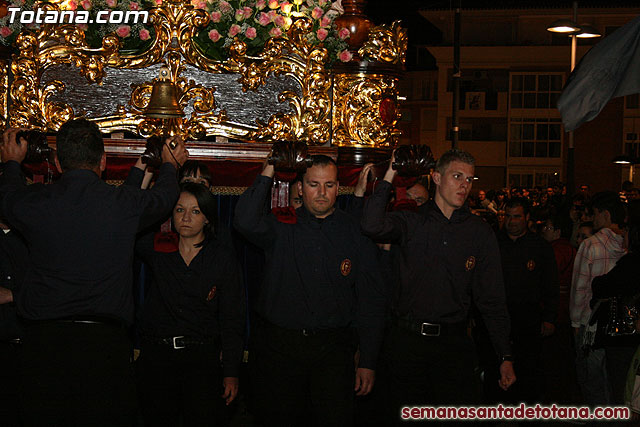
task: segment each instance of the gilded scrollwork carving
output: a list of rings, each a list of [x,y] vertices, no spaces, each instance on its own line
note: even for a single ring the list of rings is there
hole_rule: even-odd
[[[243,90],[251,90],[263,85],[270,74],[292,76],[302,89],[300,95],[293,91],[285,91],[279,95],[279,102],[288,102],[292,110],[292,113],[280,113],[273,115],[267,123],[258,122],[259,130],[248,135],[257,140],[283,139],[292,140],[302,140],[312,145],[321,145],[329,141],[330,117],[330,92],[331,84],[330,73],[325,67],[328,53],[324,47],[315,46],[307,40],[305,36],[313,25],[309,19],[302,18],[294,21],[285,39],[270,39],[258,58],[248,58],[244,56],[245,49],[239,45],[233,46],[232,57],[239,65],[240,81],[243,85]]]
[[[334,88],[334,94],[333,145],[344,146],[354,146],[387,147],[395,145],[399,136],[399,131],[396,127],[399,116],[395,107],[395,98],[397,82],[397,78],[383,75],[371,75],[361,76],[345,74],[335,75]],[[392,103],[390,116],[384,120],[381,113],[381,108],[385,109],[385,103]]]
[[[92,49],[85,43],[84,34],[78,27],[68,24],[44,24],[38,33],[24,33],[19,35],[16,41],[18,53],[14,55],[11,64],[11,71],[14,77],[10,90],[13,107],[9,114],[9,122],[10,126],[57,129],[60,125],[73,116],[73,110],[68,105],[49,101],[50,96],[55,92],[64,91],[64,84],[58,81],[49,82],[43,86],[40,80],[43,71],[53,64],[73,64],[90,83],[100,83],[105,75],[104,66],[106,59],[116,55],[119,43],[115,36],[108,36],[103,39],[102,48]],[[44,3],[39,6],[46,10],[57,10],[57,5]]]
[[[382,25],[374,27],[370,30],[368,39],[358,51],[360,56],[370,58],[384,63],[397,64],[401,65],[405,63],[407,46],[408,41],[407,36],[407,29],[400,27],[400,21],[395,21],[389,25]]]
[[[59,97],[65,92],[65,84],[59,80],[42,81],[43,72],[55,65],[73,65],[89,84],[101,84],[110,69],[140,69],[163,63],[171,70],[171,80],[177,87],[179,105],[194,107],[191,116],[172,120],[168,123],[142,115],[149,102],[153,81],[147,81],[132,88],[128,106],[120,106],[108,115],[94,118],[103,132],[131,131],[145,137],[168,130],[192,138],[201,138],[205,135],[217,135],[244,141],[301,140],[311,145],[323,145],[330,141],[338,145],[356,145],[381,147],[394,145],[397,137],[395,109],[391,122],[380,119],[382,99],[396,99],[396,80],[392,77],[377,75],[362,76],[346,74],[333,75],[329,66],[328,50],[316,40],[312,43],[313,21],[305,17],[294,19],[284,36],[269,38],[258,55],[249,57],[246,44],[236,38],[229,47],[230,57],[225,61],[214,60],[204,54],[194,40],[201,30],[207,26],[210,18],[204,10],[195,8],[189,0],[166,0],[149,11],[155,37],[144,51],[132,54],[121,51],[121,39],[114,34],[103,37],[101,48],[94,49],[87,44],[84,32],[72,24],[44,24],[39,30],[20,34],[16,41],[17,52],[11,62],[12,84],[8,87],[7,73],[1,74],[5,96],[1,111],[11,126],[57,130],[62,123],[78,114]],[[187,64],[207,73],[237,73],[243,91],[256,91],[267,84],[271,76],[287,76],[295,82],[295,89],[279,89],[278,101],[289,106],[289,111],[275,113],[263,121],[256,119],[255,124],[237,123],[229,119],[225,110],[218,107],[216,87],[208,87],[182,77]],[[395,22],[389,26],[376,27],[371,30],[368,41],[359,51],[361,56],[400,66],[405,62],[406,31]],[[57,9],[62,0],[55,0],[38,6],[49,10]],[[12,106],[7,110],[8,96]]]
[[[0,118],[4,124],[6,122],[8,111],[8,76],[8,61],[0,60],[0,89],[2,92],[0,95]]]

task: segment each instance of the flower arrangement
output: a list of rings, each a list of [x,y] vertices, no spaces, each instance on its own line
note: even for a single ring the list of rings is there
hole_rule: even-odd
[[[247,44],[247,54],[252,55],[257,54],[269,38],[286,37],[286,32],[297,17],[308,17],[313,22],[313,29],[307,35],[307,40],[314,45],[324,44],[330,54],[330,62],[338,60],[345,62],[351,61],[352,55],[347,49],[346,39],[351,35],[348,29],[335,27],[334,21],[342,12],[339,0],[333,3],[329,0],[191,0],[192,7],[206,11],[209,17],[209,24],[195,36],[195,42],[205,55],[213,59],[223,60],[229,57],[229,47],[235,38]],[[85,38],[91,47],[100,47],[103,37],[113,32],[123,40],[123,50],[141,50],[151,43],[155,35],[151,24],[134,23],[122,24],[91,24],[75,24],[85,32]],[[98,11],[104,11],[108,13],[148,9],[162,4],[162,0],[66,0],[60,4],[61,10],[88,11],[91,20],[95,22]],[[9,23],[10,15],[5,8],[0,7],[0,42],[7,45],[12,44],[23,29],[32,30],[40,29],[38,23],[24,25],[19,22]],[[18,7],[23,11],[36,10],[35,0],[14,0],[8,7]]]
[[[269,38],[283,37],[295,18],[306,16],[312,20],[313,28],[307,35],[308,41],[314,45],[324,44],[331,54],[330,62],[338,59],[345,60],[347,44],[344,40],[350,36],[349,30],[336,28],[333,20],[343,12],[338,2],[332,3],[328,0],[267,0],[191,0],[193,6],[207,11],[210,21],[207,27],[197,35],[197,42],[207,56],[217,59],[228,58],[228,48],[236,38],[246,43],[249,55],[256,54]]]

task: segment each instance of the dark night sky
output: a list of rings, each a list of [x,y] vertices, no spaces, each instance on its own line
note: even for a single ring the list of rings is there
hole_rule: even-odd
[[[409,41],[408,61],[407,65],[409,69],[414,68],[411,52],[418,45],[437,45],[441,39],[441,33],[417,12],[421,10],[452,10],[458,0],[367,0],[366,7],[366,13],[375,24],[388,23],[398,19],[402,20],[403,26],[408,29]],[[464,17],[464,9],[518,9],[525,8],[538,9],[545,8],[572,9],[573,0],[460,0]],[[636,7],[640,6],[640,0],[579,0],[578,4],[579,8]],[[428,69],[436,64],[427,65]]]

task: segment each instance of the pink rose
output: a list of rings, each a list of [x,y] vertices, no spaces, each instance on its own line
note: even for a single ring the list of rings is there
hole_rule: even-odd
[[[250,27],[246,29],[245,36],[249,39],[253,40],[257,36],[257,32],[255,28],[254,27]]]
[[[271,9],[275,9],[279,8],[279,4],[278,0],[269,0],[268,3],[269,8]]]
[[[258,21],[260,25],[264,26],[268,25],[271,21],[271,20],[267,14],[263,12],[261,12],[259,16],[259,20]]]
[[[126,25],[122,25],[117,28],[116,32],[119,37],[124,38],[128,37],[130,34],[130,26]]]
[[[142,41],[145,41],[149,39],[150,37],[150,32],[146,29],[141,29],[139,32],[139,36]]]
[[[222,0],[219,4],[220,11],[223,13],[228,12],[232,10],[232,6],[226,1]]]
[[[214,43],[221,39],[221,34],[215,29],[214,29],[210,31],[208,35],[211,41],[212,40]]]
[[[256,8],[259,10],[261,10],[265,8],[266,6],[266,0],[258,0],[256,3]]]
[[[241,32],[241,28],[239,25],[235,24],[231,26],[228,33],[230,37],[233,37],[237,35]]]
[[[108,7],[113,8],[117,5],[117,0],[106,0],[106,3]]]
[[[191,3],[194,8],[199,9],[204,9],[206,6],[206,2],[203,0],[191,0]]]
[[[291,12],[292,6],[288,1],[284,1],[284,2],[280,4],[281,11],[286,14],[290,14]]]
[[[245,19],[244,11],[241,9],[237,9],[235,13],[235,20],[237,21],[241,21]]]
[[[318,7],[315,7],[312,12],[312,18],[317,20],[321,18],[324,14],[324,10]]]
[[[338,33],[338,35],[341,40],[345,40],[346,38],[350,37],[350,30],[346,28],[341,28]]]
[[[325,0],[319,0],[318,3],[318,4],[320,7],[324,7],[326,5],[327,1]]]
[[[344,50],[338,54],[338,58],[343,62],[350,62],[353,56],[351,52],[347,50]]]
[[[135,11],[139,10],[139,4],[136,2],[131,2],[129,5],[130,10],[134,10]]]
[[[320,27],[329,27],[331,24],[331,18],[326,15],[321,19]]]
[[[274,27],[269,32],[270,36],[275,37],[279,37],[282,35],[282,31],[280,28]]]
[[[74,0],[69,0],[69,2],[67,4],[68,10],[76,11],[78,3]]]
[[[162,6],[163,1],[164,0],[155,0],[156,5],[160,6],[161,4]]]
[[[91,9],[91,4],[90,0],[82,0],[81,4],[84,9],[87,10]]]
[[[253,14],[253,9],[249,7],[244,7],[243,10],[244,10],[244,14],[245,18],[250,18]]]
[[[220,21],[222,14],[218,11],[214,11],[210,13],[210,18],[212,22],[216,23],[220,22]]]
[[[4,26],[0,27],[0,37],[1,35],[4,39],[5,38],[12,34],[12,30],[8,27],[7,26]]]
[[[328,30],[323,28],[321,28],[317,30],[316,35],[319,41],[324,41],[328,35]]]
[[[275,25],[279,27],[283,27],[285,25],[285,21],[283,16],[279,15],[277,15],[274,20]]]
[[[267,13],[267,14],[270,20],[270,21],[274,21],[277,15],[277,13],[273,10],[272,10]]]

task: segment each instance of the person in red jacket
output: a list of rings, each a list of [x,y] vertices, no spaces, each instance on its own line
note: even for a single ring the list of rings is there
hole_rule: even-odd
[[[550,243],[554,252],[558,270],[559,293],[557,322],[556,333],[544,341],[542,357],[544,369],[544,396],[548,402],[571,403],[573,398],[577,393],[577,383],[575,377],[575,368],[573,358],[569,355],[573,354],[572,345],[573,340],[569,317],[569,295],[576,249],[571,245],[569,239],[562,236],[571,232],[569,222],[563,222],[561,217],[550,217],[546,221],[541,231],[542,237]]]

